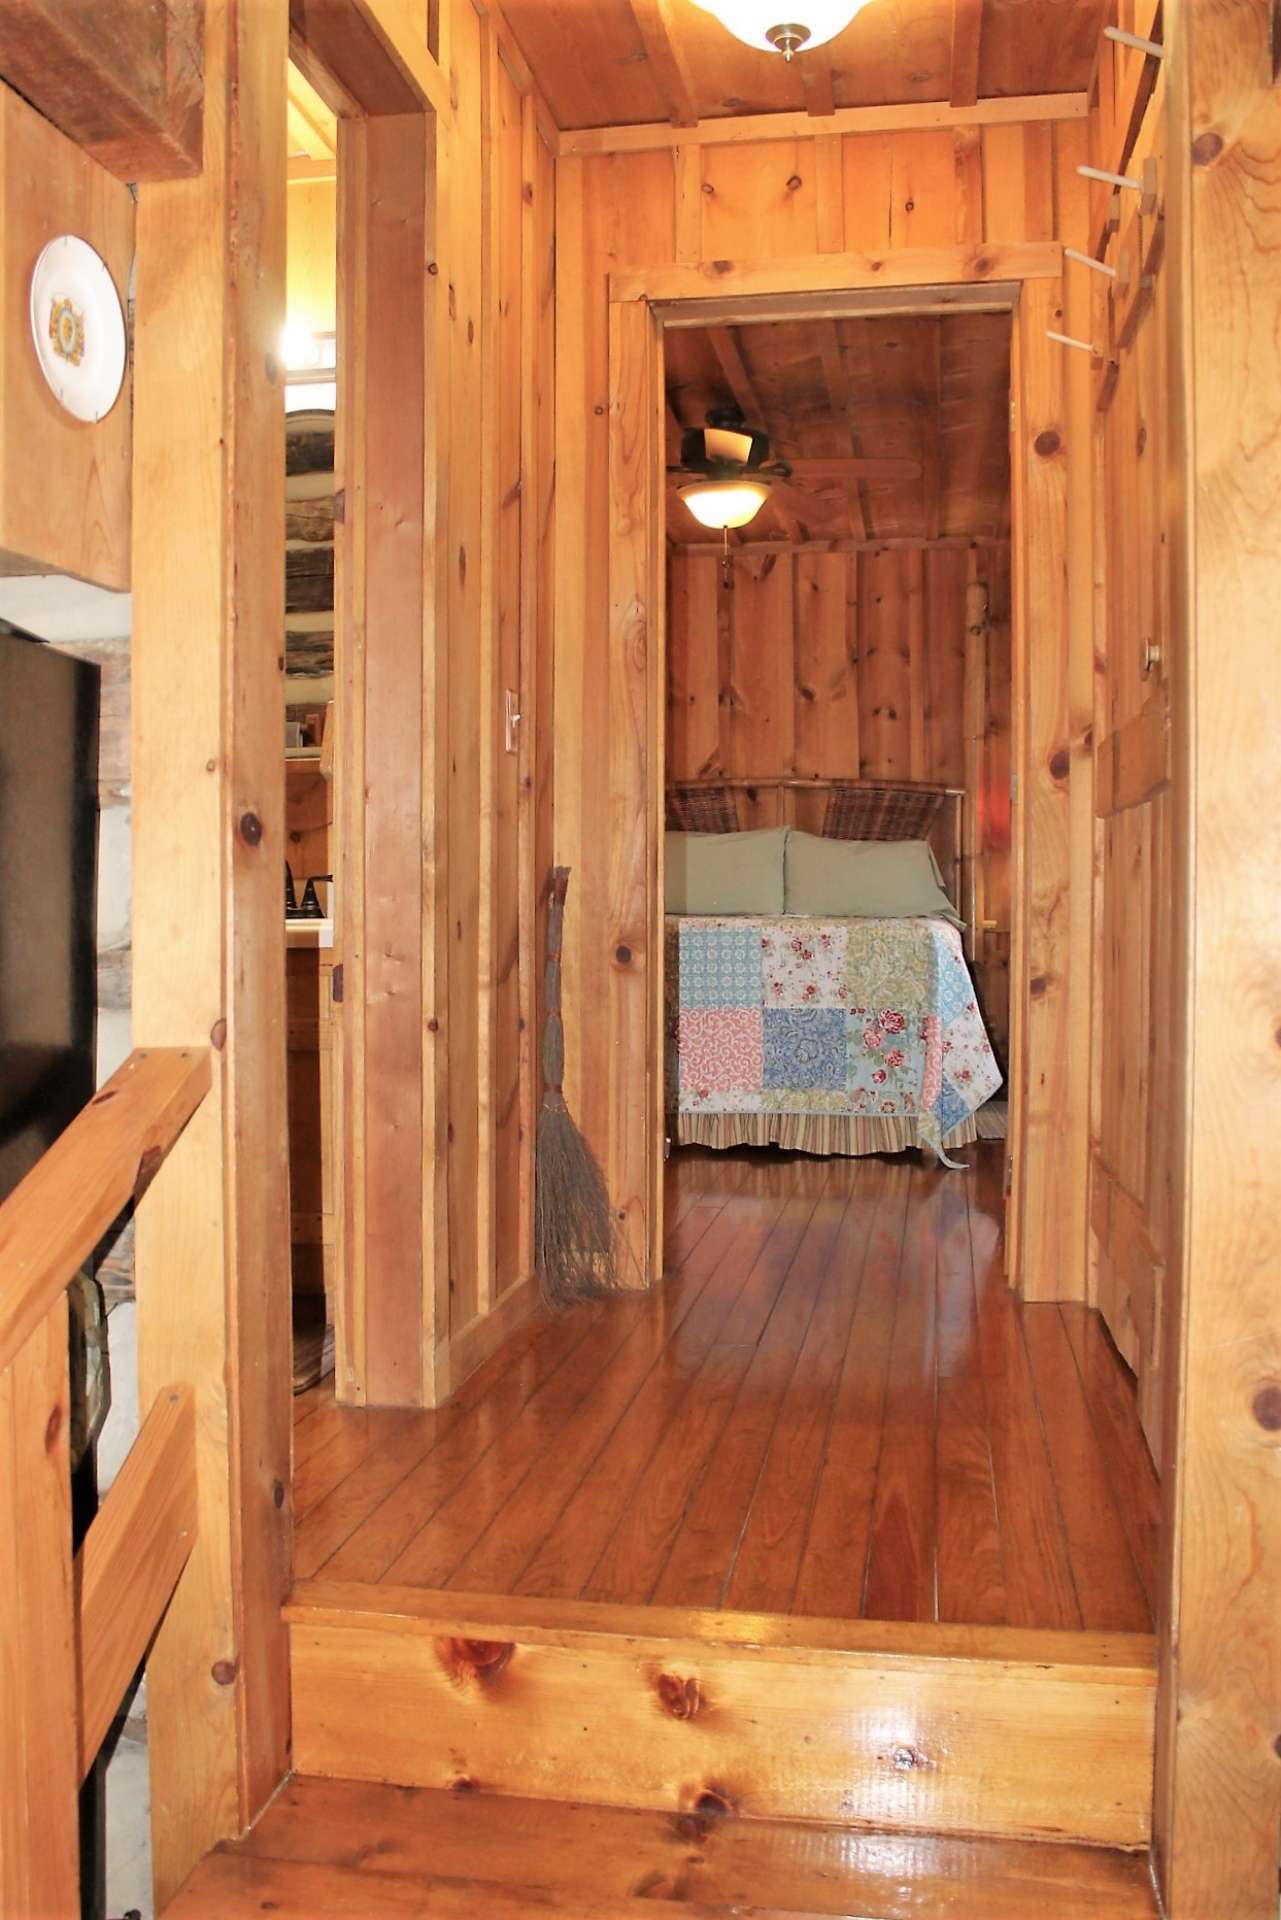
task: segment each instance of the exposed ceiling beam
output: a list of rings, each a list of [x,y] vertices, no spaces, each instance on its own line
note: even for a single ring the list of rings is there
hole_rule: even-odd
[[[951,63],[951,105],[955,108],[972,108],[977,104],[983,0],[953,0]]]
[[[316,159],[303,155],[290,155],[287,160],[287,181],[294,182],[336,181],[337,162],[334,156]]]
[[[126,182],[154,182],[196,175],[202,164],[203,57],[203,8],[199,0],[154,0],[154,4],[105,7],[67,5],[67,0],[4,0],[0,7],[0,77],[104,168]]]
[[[769,430],[764,410],[751,380],[732,330],[725,327],[714,327],[707,330],[707,337],[723,376],[739,408],[749,425],[759,425]]]
[[[797,457],[788,461],[794,480],[811,483],[824,480],[872,480],[883,481],[916,480],[923,476],[922,460],[908,456],[864,457],[852,455]]]
[[[671,126],[682,128],[694,127],[698,121],[698,111],[691,81],[678,47],[678,41],[671,28],[671,0],[629,0],[630,9],[640,34],[655,81],[668,107]]]
[[[823,131],[854,134],[958,129],[986,125],[1086,119],[1090,102],[1085,92],[986,98],[967,108],[956,108],[948,101],[882,106],[836,108]],[[683,128],[667,122],[561,130],[557,150],[562,157],[651,150],[681,145],[716,145],[812,137],[815,130],[808,112],[781,112],[705,119]]]
[[[823,50],[811,54],[799,56],[800,76],[805,98],[806,112],[811,117],[831,117],[836,111],[833,84],[833,73],[830,61]]]

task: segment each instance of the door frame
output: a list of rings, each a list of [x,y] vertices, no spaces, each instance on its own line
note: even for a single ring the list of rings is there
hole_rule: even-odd
[[[615,871],[643,884],[644,951],[616,976],[610,1010],[612,1054],[630,1069],[611,1076],[610,1179],[615,1194],[644,1194],[648,1206],[624,1218],[634,1257],[647,1282],[661,1275],[663,1234],[663,807],[665,776],[664,332],[669,328],[805,317],[845,317],[983,309],[1011,312],[1013,765],[1017,776],[1012,904],[1010,1137],[1011,1143],[1007,1245],[1011,1281],[1029,1298],[1064,1296],[1060,1273],[1070,1275],[1072,1298],[1085,1295],[1085,1207],[1071,1208],[1071,1195],[1085,1193],[1088,1105],[1066,1156],[1053,1096],[1068,1050],[1068,945],[1053,908],[1066,894],[1070,751],[1060,743],[1069,632],[1066,580],[1068,489],[1065,431],[1067,396],[1062,351],[1044,338],[1061,314],[1062,248],[1038,241],[1004,247],[905,249],[884,260],[843,253],[734,266],[716,277],[704,266],[629,267],[612,273],[609,286],[609,491],[610,725],[615,741],[629,743],[628,775],[637,804],[616,812]],[[1053,1206],[1027,1216],[1021,1202],[1029,1178],[1059,1194],[1071,1219],[1070,1245],[1047,1258],[1046,1234],[1061,1235]],[[1058,641],[1031,658],[1027,635],[1033,628]],[[1053,669],[1062,685],[1029,704]],[[644,1100],[635,1096],[644,1060]]]

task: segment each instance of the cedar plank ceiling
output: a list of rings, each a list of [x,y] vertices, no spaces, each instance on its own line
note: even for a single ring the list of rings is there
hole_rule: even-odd
[[[826,45],[787,64],[780,56],[747,48],[691,0],[502,0],[506,20],[558,125],[568,129],[808,109],[820,116],[832,108],[953,100],[965,105],[982,98],[1082,90],[1090,84],[1105,0],[896,0],[871,0],[846,30]],[[976,90],[973,30],[978,26]],[[958,59],[954,73],[954,16]]]
[[[668,462],[678,461],[680,428],[701,425],[710,406],[737,403],[753,425],[762,425],[771,436],[771,456],[794,466],[791,481],[775,484],[770,500],[741,536],[745,540],[863,540],[1003,537],[1009,529],[1008,396],[1011,323],[1009,314],[973,312],[950,315],[794,321],[708,329],[668,329],[665,336]],[[669,495],[667,532],[679,545],[720,544],[720,535],[700,526],[672,491]],[[887,477],[866,476],[849,461],[893,462]]]

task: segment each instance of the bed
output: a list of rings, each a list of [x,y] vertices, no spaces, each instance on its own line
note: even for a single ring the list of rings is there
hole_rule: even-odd
[[[951,1166],[950,1152],[977,1138],[975,1114],[1000,1085],[1001,1075],[985,1031],[965,955],[960,924],[929,841],[912,836],[923,816],[901,811],[909,833],[879,843],[859,837],[870,816],[845,794],[830,795],[824,825],[845,820],[855,831],[817,836],[785,825],[743,833],[730,806],[714,821],[703,808],[698,829],[669,829],[665,970],[665,1056],[668,1132],[674,1142],[718,1148],[768,1144],[818,1155],[861,1155],[923,1147]]]

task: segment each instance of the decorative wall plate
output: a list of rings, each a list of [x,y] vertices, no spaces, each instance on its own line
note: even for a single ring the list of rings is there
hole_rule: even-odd
[[[74,235],[60,235],[46,244],[35,263],[30,284],[30,318],[34,347],[44,378],[61,407],[81,421],[96,422],[109,412],[120,394],[126,364],[126,330],[121,301],[108,267],[91,245]]]

